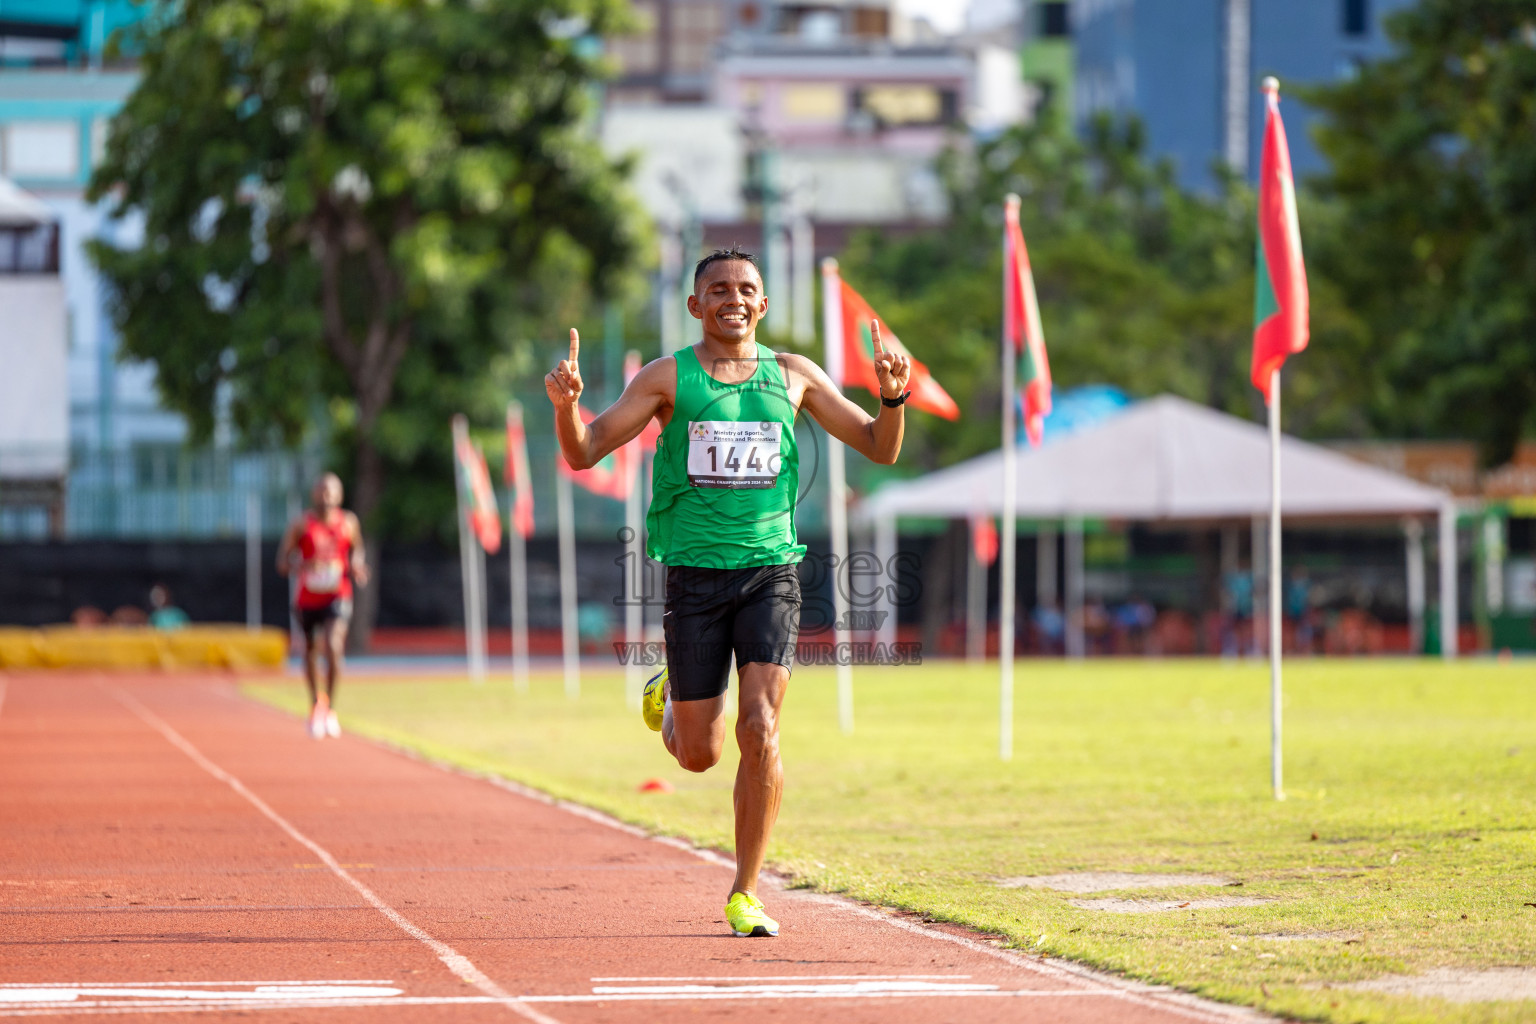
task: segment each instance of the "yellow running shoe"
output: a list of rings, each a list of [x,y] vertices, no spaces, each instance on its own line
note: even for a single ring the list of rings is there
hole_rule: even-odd
[[[762,902],[754,896],[736,891],[731,896],[725,908],[726,919],[736,937],[764,937],[777,936],[779,929],[778,923],[765,914]]]
[[[666,699],[666,686],[668,679],[668,669],[664,668],[646,682],[642,692],[642,717],[647,727],[654,732],[662,730]]]

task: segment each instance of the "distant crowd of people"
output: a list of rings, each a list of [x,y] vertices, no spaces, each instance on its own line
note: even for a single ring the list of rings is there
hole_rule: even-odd
[[[148,591],[148,608],[130,604],[121,605],[109,614],[99,608],[88,605],[77,608],[71,615],[71,624],[84,628],[115,626],[148,627],[161,630],[177,630],[189,624],[190,619],[186,612],[175,605],[169,587],[157,583]]]
[[[1134,595],[1122,602],[1088,600],[1082,610],[1083,655],[1155,655],[1218,654],[1226,656],[1251,656],[1268,650],[1267,622],[1254,590],[1253,578],[1248,572],[1232,572],[1223,577],[1220,607],[1200,613],[1176,608],[1159,608],[1146,598]],[[1385,626],[1364,608],[1320,608],[1312,579],[1303,567],[1289,574],[1282,590],[1282,649],[1297,654],[1360,654],[1405,649],[1408,643],[1405,628]],[[1042,603],[1027,612],[1028,619],[1019,633],[1022,647],[1031,654],[1058,655],[1067,653],[1067,615],[1060,606]]]

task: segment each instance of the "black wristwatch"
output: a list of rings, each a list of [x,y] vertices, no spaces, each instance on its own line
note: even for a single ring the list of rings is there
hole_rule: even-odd
[[[900,396],[896,398],[887,398],[882,394],[880,399],[883,406],[893,408],[903,406],[912,392],[909,389]]]

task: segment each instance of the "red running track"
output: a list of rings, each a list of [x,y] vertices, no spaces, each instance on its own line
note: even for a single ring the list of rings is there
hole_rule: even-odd
[[[720,913],[731,870],[721,857],[643,835],[591,812],[429,765],[361,740],[311,742],[294,719],[242,698],[226,680],[53,674],[0,676],[0,1017],[160,1019],[172,1013],[245,1020],[623,1022],[683,1020],[889,1022],[1212,1022],[1260,1019],[1257,1015],[1004,952],[957,930],[926,925],[799,890],[771,892],[769,906],[783,926],[778,939],[733,939]]]

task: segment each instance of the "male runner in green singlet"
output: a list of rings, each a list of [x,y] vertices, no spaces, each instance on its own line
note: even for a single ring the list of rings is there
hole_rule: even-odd
[[[661,731],[666,748],[686,771],[702,772],[719,762],[725,741],[724,699],[733,652],[739,673],[739,709],[735,732],[741,758],[734,794],[737,871],[724,913],[737,936],[776,936],[778,927],[755,895],[768,837],[781,803],[782,771],[778,743],[779,716],[799,634],[800,590],[796,566],[805,552],[794,531],[800,461],[792,425],[802,409],[829,434],[876,462],[894,464],[901,446],[910,363],[904,356],[882,350],[878,324],[871,325],[883,405],[874,419],[845,397],[820,367],[802,355],[777,353],[756,342],[755,330],[768,306],[753,256],[735,249],[717,251],[698,262],[688,309],[702,324],[702,341],[643,367],[612,406],[585,425],[578,408],[583,386],[578,363],[578,334],[572,329],[569,355],[545,378],[562,453],[572,469],[585,469],[639,434],[653,416],[662,427],[653,467],[653,499],[647,515],[648,555],[668,567],[663,618],[668,668],[647,684],[642,709],[649,727]]]

